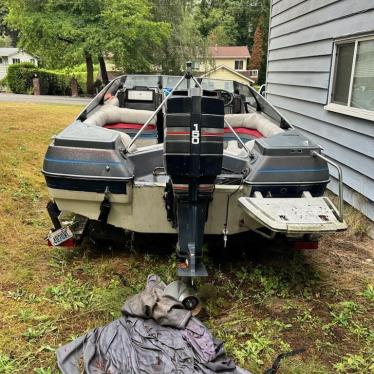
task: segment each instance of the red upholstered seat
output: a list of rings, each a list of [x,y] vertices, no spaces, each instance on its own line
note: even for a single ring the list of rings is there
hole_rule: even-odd
[[[126,130],[124,129],[133,130],[138,130],[143,126],[142,124],[124,123],[114,123],[112,124],[107,124],[103,126],[104,128],[113,129],[119,129]],[[147,130],[156,130],[156,125],[152,124],[149,124],[146,129]]]
[[[237,127],[239,128],[234,128],[235,132],[239,135],[255,137],[256,138],[260,138],[264,136],[258,131],[259,130],[245,128],[243,127]],[[231,134],[233,135],[230,129],[229,128],[225,128],[224,131],[225,134]]]
[[[103,125],[104,128],[116,130],[125,132],[132,136],[143,126],[142,124],[124,123],[114,123],[110,124]],[[245,128],[243,127],[233,128],[239,136],[245,140],[250,140],[254,138],[260,138],[264,136],[257,130]],[[144,131],[143,136],[157,136],[156,125],[150,123]],[[224,128],[224,134],[228,137],[234,137],[234,136],[229,128]]]

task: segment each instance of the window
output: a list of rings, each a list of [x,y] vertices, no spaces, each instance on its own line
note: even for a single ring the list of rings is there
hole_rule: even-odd
[[[351,105],[354,107],[374,111],[374,39],[371,40],[360,42],[357,47],[357,56],[353,78],[351,97]]]
[[[364,118],[374,119],[374,36],[360,39],[337,42],[335,48],[335,59],[329,103],[326,108],[327,109]]]
[[[35,59],[30,59],[30,63],[34,64],[35,66]]]
[[[192,61],[192,69],[197,70],[200,68],[200,62],[198,61]]]
[[[0,58],[0,64],[4,63],[3,62],[3,58],[1,56]]]
[[[235,60],[235,70],[243,70],[243,60]]]
[[[258,76],[258,70],[256,69],[254,70],[249,70],[249,74],[252,78],[253,77],[257,78]]]
[[[245,97],[252,96],[250,92],[250,91],[249,87],[243,84],[237,83],[236,84],[237,92],[241,95]]]
[[[18,58],[13,58],[12,60],[13,64],[15,64],[20,63],[20,59]]]

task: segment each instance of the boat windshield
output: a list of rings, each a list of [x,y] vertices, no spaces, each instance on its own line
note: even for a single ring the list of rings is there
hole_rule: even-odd
[[[164,75],[163,78],[163,88],[166,89],[171,90],[178,82],[182,77],[183,76],[172,76]],[[178,87],[178,89],[187,89],[187,82],[185,79]]]
[[[130,88],[137,86],[150,87],[159,87],[159,76],[157,75],[128,75],[125,82],[125,87]]]
[[[201,81],[201,86],[202,84],[203,89],[210,90],[214,90],[221,89],[234,93],[234,82],[229,80],[225,80],[211,79],[203,78]]]

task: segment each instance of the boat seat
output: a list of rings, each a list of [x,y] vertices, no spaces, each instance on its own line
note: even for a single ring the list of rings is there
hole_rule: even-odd
[[[121,139],[122,144],[123,144],[125,149],[129,152],[132,153],[137,151],[137,147],[136,144],[132,144],[130,148],[129,149],[129,145],[131,141],[131,137],[127,134],[125,133],[119,132],[119,135]]]
[[[117,99],[114,98],[109,100],[110,104],[106,104],[99,109],[83,122],[87,124],[98,126],[128,134],[129,136],[133,137],[154,112],[146,110],[138,110],[126,108],[121,108],[116,105]],[[156,116],[150,122],[146,129],[142,133],[140,137],[152,143],[157,142],[157,137]]]
[[[119,100],[117,96],[113,96],[109,93],[104,96],[104,105],[110,105],[119,107]]]
[[[242,127],[238,127],[234,129],[235,131],[243,141],[248,141],[256,138],[260,138],[264,135],[257,130]],[[225,127],[224,130],[224,140],[227,141],[232,140],[237,138],[235,136],[229,128]]]
[[[225,143],[224,153],[238,157],[242,157],[245,158],[249,155],[247,155],[247,151],[241,146],[240,147],[237,140],[232,140]],[[245,142],[246,147],[251,152],[255,144],[255,140],[256,139]]]
[[[131,136],[135,135],[141,128],[143,125],[141,124],[117,122],[119,123],[113,123],[104,125],[103,127],[106,128],[115,130],[129,134]],[[145,128],[140,136],[153,138],[156,133],[156,139],[157,137],[157,130],[156,125],[152,124],[151,124],[146,127],[148,128]]]
[[[269,137],[275,135],[284,131],[277,124],[273,122],[269,119],[258,113],[254,112],[252,113],[230,114],[226,114],[225,118],[227,121],[234,129],[243,140],[248,140],[248,138],[252,139],[262,137]],[[226,126],[225,130],[225,134],[231,131]]]
[[[120,123],[131,124],[143,125],[149,118],[153,112],[146,110],[138,110],[126,108],[121,108],[114,105],[104,105],[94,113],[85,120],[84,123],[98,126],[103,127],[112,124]],[[156,118],[154,118],[150,121],[150,125],[156,125]]]

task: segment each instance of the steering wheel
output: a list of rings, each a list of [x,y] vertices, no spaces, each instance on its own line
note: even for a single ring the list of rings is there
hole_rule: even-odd
[[[223,89],[215,89],[214,91],[218,93],[219,93],[220,98],[222,98],[224,102],[224,106],[228,106],[231,105],[234,99],[234,95],[228,91]]]

